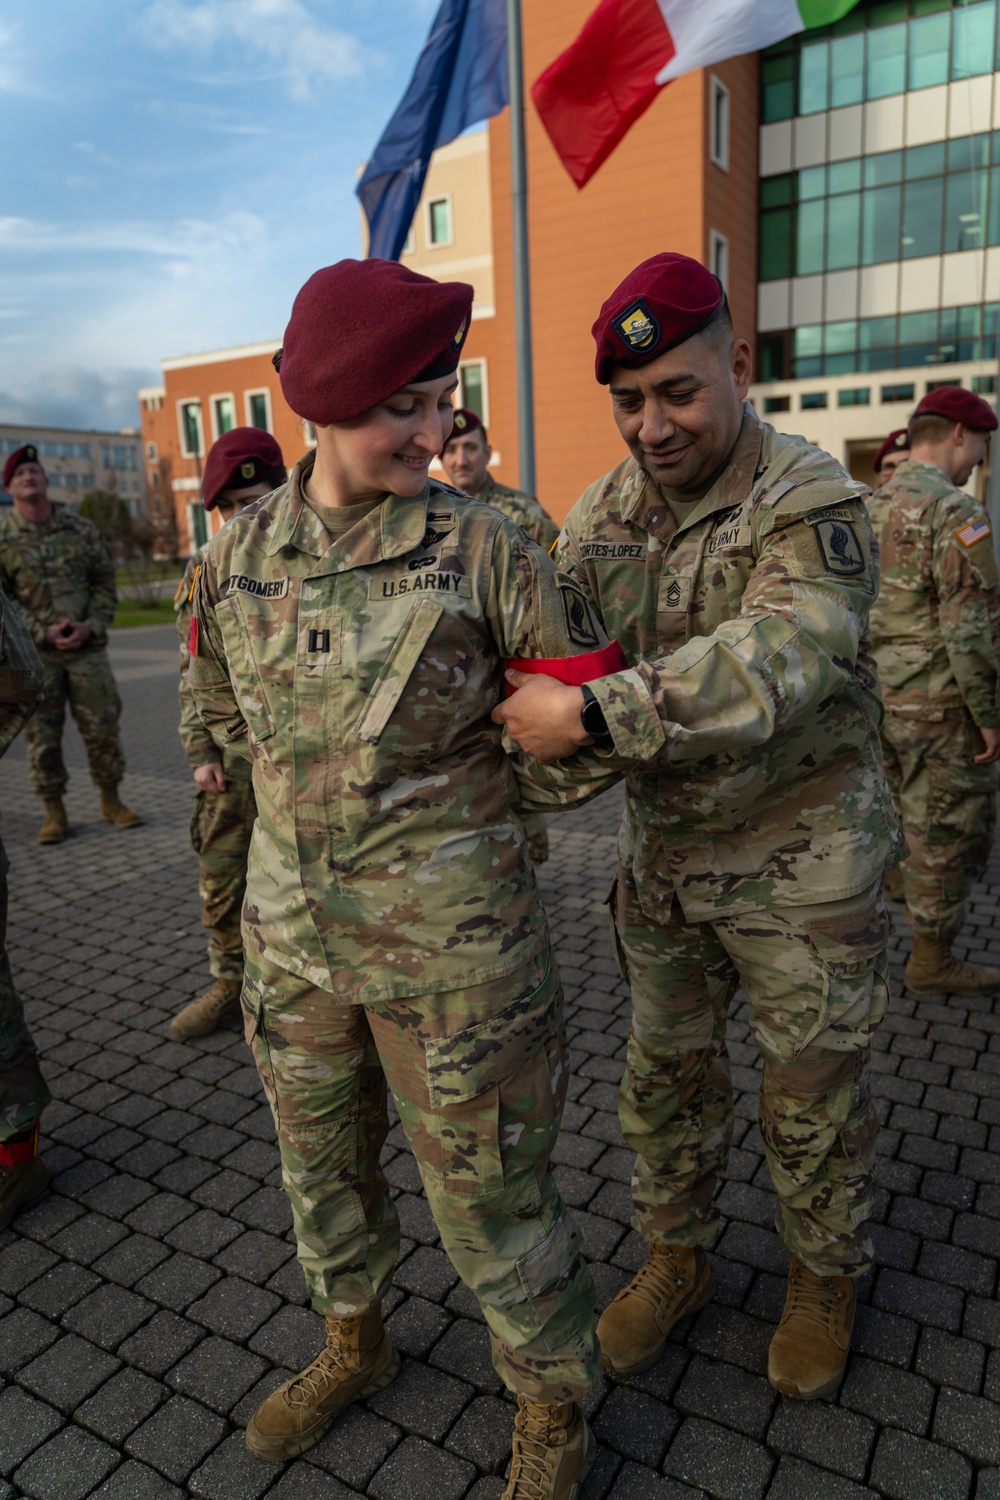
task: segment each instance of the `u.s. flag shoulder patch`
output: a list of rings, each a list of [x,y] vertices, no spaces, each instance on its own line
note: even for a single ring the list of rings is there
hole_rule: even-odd
[[[984,518],[977,518],[959,530],[955,533],[959,541],[966,547],[970,547],[984,540],[992,534],[992,529],[988,521]]]

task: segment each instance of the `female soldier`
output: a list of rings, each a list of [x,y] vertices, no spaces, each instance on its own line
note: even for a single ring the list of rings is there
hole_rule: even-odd
[[[492,1336],[494,1365],[518,1400],[508,1500],[573,1500],[595,1445],[577,1405],[598,1374],[592,1282],[548,1167],[567,1084],[560,985],[516,807],[512,771],[489,713],[502,692],[504,658],[577,656],[604,643],[581,594],[509,518],[427,477],[430,462],[449,434],[458,359],[470,321],[471,287],[433,282],[392,262],[345,261],[314,274],[297,296],[279,360],[282,391],[293,411],[316,425],[318,446],[298,463],[287,485],[238,514],[211,543],[194,592],[189,685],[212,733],[251,754],[258,818],[251,846],[244,925],[246,1030],[274,1115],[300,1257],[315,1308],[326,1316],[327,1343],[315,1362],[264,1402],[246,1431],[252,1452],[284,1460],[311,1447],[343,1406],[390,1383],[400,1366],[380,1318],[398,1250],[399,1225],[378,1158],[387,1130],[388,1079],[448,1255],[481,1304]]]

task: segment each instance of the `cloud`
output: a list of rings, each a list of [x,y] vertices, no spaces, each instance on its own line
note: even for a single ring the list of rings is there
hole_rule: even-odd
[[[65,254],[69,252],[126,253],[177,258],[181,260],[200,260],[208,253],[221,248],[242,251],[262,240],[266,233],[264,221],[252,213],[238,209],[223,215],[215,221],[183,219],[172,225],[157,225],[136,221],[106,222],[78,225],[35,220],[14,216],[0,216],[0,251]]]
[[[141,29],[149,41],[160,48],[182,52],[189,60],[211,58],[223,51],[227,60],[235,49],[265,68],[267,75],[284,77],[291,97],[298,100],[310,99],[315,84],[340,83],[363,76],[369,59],[359,42],[348,33],[323,23],[302,0],[154,0],[141,17]],[[226,70],[229,83],[245,82],[239,63]]]
[[[154,369],[126,368],[87,369],[77,366],[59,366],[39,372],[26,381],[19,379],[17,393],[0,389],[0,422],[14,425],[95,428],[113,431],[126,426],[137,427],[139,422],[136,392],[139,387],[159,384],[159,372]]]

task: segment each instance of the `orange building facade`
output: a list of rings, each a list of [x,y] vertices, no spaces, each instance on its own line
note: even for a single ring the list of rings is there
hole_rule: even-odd
[[[668,86],[587,186],[579,191],[564,170],[529,103],[527,118],[532,323],[534,354],[537,496],[560,522],[584,488],[616,464],[625,451],[612,419],[607,389],[596,385],[591,326],[608,292],[642,259],[667,249],[689,254],[715,269],[727,286],[737,333],[756,341],[759,59],[752,54],[684,77]],[[477,304],[463,355],[459,398],[479,410],[488,426],[497,478],[519,483],[508,114],[504,112],[478,135],[464,137],[436,154],[402,261],[427,275],[473,282]],[[275,434],[290,467],[312,441],[311,429],[285,406],[271,361],[277,342],[164,360],[162,386],[139,393],[151,505],[174,515],[177,549],[183,555],[214,528],[200,507],[200,475],[206,449],[227,425],[264,425]],[[525,77],[532,80],[569,44],[593,7],[593,0],[553,0],[524,10]]]

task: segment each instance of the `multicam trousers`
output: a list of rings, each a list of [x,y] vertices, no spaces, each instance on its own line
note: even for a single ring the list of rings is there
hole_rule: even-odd
[[[714,1191],[728,1159],[733,1117],[732,1084],[724,1037],[730,998],[741,983],[750,1001],[750,1029],[764,1062],[758,1118],[777,1197],[776,1227],[787,1247],[818,1275],[857,1274],[867,1268],[873,1251],[865,1227],[874,1197],[874,1148],[877,1126],[868,1084],[871,1035],[884,1014],[888,996],[885,948],[890,924],[878,888],[838,902],[688,923],[677,900],[666,925],[652,924],[639,908],[631,872],[621,872],[612,898],[613,928],[623,972],[630,985],[633,1011],[619,1115],[625,1140],[637,1153],[633,1190],[638,1228],[647,1240],[689,1245],[710,1243],[717,1229]]]
[[[25,1023],[22,1003],[14,985],[5,943],[7,922],[8,896],[7,875],[9,863],[0,843],[0,1143],[31,1129],[51,1099],[39,1067],[35,1046]]]
[[[388,1130],[387,1084],[392,1090],[446,1252],[481,1306],[491,1333],[495,1368],[511,1390],[551,1403],[578,1399],[592,1388],[601,1373],[594,1321],[594,1290],[579,1239],[549,1172],[549,1157],[559,1126],[567,1083],[561,989],[557,975],[541,960],[516,976],[476,988],[363,1006],[340,1006],[331,994],[274,966],[250,949],[247,954],[243,999],[247,1036],[274,1115],[286,1189],[292,1204],[299,1254],[315,1309],[349,1315],[363,1311],[388,1292],[398,1252],[400,1226],[378,1158]]]
[[[107,653],[104,649],[85,649],[78,652],[61,652],[54,648],[44,648],[39,652],[45,669],[44,700],[25,728],[29,774],[35,794],[46,799],[61,798],[69,781],[61,746],[67,702],[84,742],[92,780],[100,787],[117,787],[125,772],[125,761],[118,730],[121,705]]]
[[[900,867],[907,910],[914,930],[924,936],[951,942],[963,923],[965,905],[972,887],[985,868],[992,845],[996,814],[997,766],[974,764],[974,755],[984,752],[984,740],[966,710],[957,710],[943,721],[926,721],[887,711],[881,732],[885,768],[910,853]]]
[[[241,982],[243,977],[243,948],[241,918],[246,886],[247,860],[256,813],[249,762],[227,751],[223,763],[227,786],[223,793],[197,791],[190,829],[191,843],[199,859],[199,889],[202,911],[202,926],[208,930],[209,965],[213,978]]]

